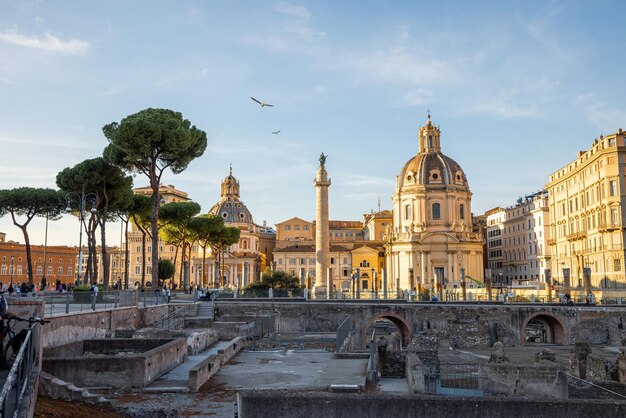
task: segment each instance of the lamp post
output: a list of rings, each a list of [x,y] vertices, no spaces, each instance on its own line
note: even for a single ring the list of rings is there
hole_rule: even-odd
[[[378,290],[377,281],[376,272],[374,268],[371,268],[372,286],[372,290],[375,294],[377,297]]]
[[[45,230],[44,247],[44,252],[43,256],[44,260],[43,269],[43,277],[44,279],[47,273],[47,245],[48,227],[48,223],[49,217],[47,212],[46,214]]]
[[[14,256],[11,256],[10,259],[11,263],[10,270],[10,284],[12,287],[13,282],[14,266]]]
[[[499,282],[500,294],[504,293],[502,292],[503,278],[503,274],[504,273],[500,272],[498,274],[499,280]]]
[[[82,236],[84,216],[88,200],[92,207],[90,212],[95,213],[97,210],[95,206],[97,195],[94,193],[87,193],[83,192],[79,193],[73,192],[68,192],[65,196],[67,203],[66,211],[71,212],[71,203],[75,201],[78,205],[79,215],[79,248],[78,271],[78,279],[80,280],[82,273],[83,252],[82,243]]]

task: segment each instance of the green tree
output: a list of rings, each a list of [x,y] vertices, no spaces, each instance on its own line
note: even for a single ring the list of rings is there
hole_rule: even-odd
[[[207,215],[203,215],[192,218],[189,223],[189,229],[191,234],[192,240],[198,242],[198,244],[202,249],[202,286],[208,286],[208,277],[207,275],[208,269],[206,265],[206,252],[216,240],[218,236],[218,232],[224,228],[224,221],[222,217],[212,214]]]
[[[189,240],[190,235],[189,224],[192,218],[199,213],[201,209],[200,205],[194,202],[189,201],[187,202],[173,202],[162,205],[160,209],[160,222],[162,226],[160,230],[161,237],[167,244],[174,245],[181,249],[181,260],[179,280],[183,278],[183,267],[186,260],[187,253],[187,249],[191,250]],[[189,283],[184,283],[185,287]]]
[[[88,240],[90,249],[88,262],[92,267],[92,281],[97,280],[96,243],[95,230],[100,226],[101,240],[101,250],[103,269],[104,287],[109,288],[110,268],[109,258],[107,254],[106,235],[106,222],[115,220],[117,212],[124,212],[131,206],[133,193],[132,188],[132,178],[124,174],[123,170],[100,157],[88,159],[72,167],[68,167],[58,173],[56,180],[58,187],[65,193],[94,193],[95,197],[90,226],[88,230]]]
[[[293,274],[282,271],[273,271],[268,268],[262,274],[260,281],[251,283],[244,288],[244,292],[251,292],[253,293],[260,290],[264,291],[270,289],[274,291],[286,291],[301,288],[300,279]]]
[[[220,274],[219,282],[214,285],[218,288],[221,284],[221,278],[224,274],[224,259],[227,248],[239,241],[241,231],[236,227],[225,226],[216,232],[215,239],[211,242],[212,250],[218,262],[218,271]]]
[[[27,272],[29,283],[33,285],[33,277],[30,241],[27,227],[34,217],[44,217],[48,216],[50,220],[58,217],[64,208],[64,202],[58,191],[47,188],[35,188],[24,187],[20,188],[0,190],[0,217],[10,213],[14,225],[21,229],[24,237],[26,249]],[[22,223],[17,222],[20,217],[26,218]]]
[[[141,287],[145,288],[146,262],[146,238],[150,237],[151,215],[151,200],[149,197],[142,195],[134,195],[129,213],[133,223],[142,234],[142,256],[141,279]],[[128,265],[128,251],[126,255]]]
[[[157,264],[158,272],[157,278],[158,276],[157,288],[162,286],[162,282],[172,278],[175,270],[174,265],[170,260],[164,259],[160,259]]]
[[[151,222],[152,256],[152,278],[156,279],[158,270],[158,223],[160,198],[159,189],[161,178],[165,170],[169,168],[176,174],[183,172],[192,160],[199,157],[204,153],[207,143],[206,134],[194,126],[179,113],[166,109],[154,109],[150,108],[128,116],[119,123],[113,122],[103,127],[104,135],[110,143],[105,149],[103,154],[106,159],[126,170],[142,173],[148,177],[152,192],[151,201],[152,205]]]

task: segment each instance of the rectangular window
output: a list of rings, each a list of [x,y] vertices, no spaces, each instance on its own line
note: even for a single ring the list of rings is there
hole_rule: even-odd
[[[57,275],[58,273],[58,275],[62,275],[63,273],[63,269],[62,267],[58,267]]]
[[[283,259],[281,258],[278,259],[278,264],[281,265],[283,264]]]
[[[460,204],[460,219],[463,220],[464,220],[465,216],[464,215],[464,204]]]
[[[289,231],[291,230],[291,226],[289,225],[285,225],[285,231]]]
[[[612,196],[616,196],[617,194],[617,187],[616,182],[615,180],[611,180],[610,182],[609,180],[609,195]]]
[[[305,264],[305,261],[307,261],[303,258],[300,259],[300,264]]]
[[[36,271],[38,275],[41,275],[43,272],[43,267],[41,266],[37,266],[37,267]]]
[[[309,226],[307,225],[303,225],[303,228],[301,228],[305,231],[308,231],[309,230]]]
[[[53,270],[51,266],[48,266],[47,273],[48,276],[51,276],[53,274]]]
[[[296,265],[296,259],[294,258],[290,259],[289,260],[289,265]]]
[[[311,265],[315,265],[316,261],[316,259],[314,258],[310,258],[309,260],[309,264]]]
[[[141,274],[141,266],[137,265],[136,267],[135,265],[135,274],[137,275]]]
[[[619,259],[614,259],[614,271],[618,272],[621,271],[621,260]]]
[[[335,264],[335,258],[331,258],[330,260],[330,264]]]
[[[300,230],[300,226],[299,225],[295,225],[294,228],[294,230],[299,231]]]
[[[70,277],[72,274],[72,267],[68,267],[67,272],[67,273]]]

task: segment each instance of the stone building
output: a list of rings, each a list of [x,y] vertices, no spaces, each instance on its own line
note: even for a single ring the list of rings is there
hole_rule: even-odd
[[[123,245],[128,245],[129,259],[129,283],[136,287],[141,286],[142,276],[142,266],[145,266],[146,271],[145,278],[145,282],[151,282],[151,239],[149,235],[145,235],[146,255],[146,261],[142,260],[142,242],[144,238],[143,234],[139,228],[131,222],[130,228],[128,236],[128,241]],[[176,268],[173,281],[178,287],[183,282],[180,269],[181,261],[181,255],[179,249],[174,245],[167,244],[159,237],[159,257],[162,259],[168,259],[174,263]],[[160,185],[159,188],[160,199],[162,204],[175,202],[185,202],[190,200],[187,193],[177,189],[174,185]],[[124,278],[124,272],[125,252],[126,248],[112,252],[111,261],[112,284],[120,280],[123,284]],[[150,197],[152,194],[152,190],[149,186],[133,189],[136,194]],[[197,251],[197,247],[194,243],[192,247],[192,254]]]
[[[265,222],[261,225],[255,224],[251,213],[245,204],[240,198],[240,183],[232,174],[232,167],[229,174],[221,183],[221,193],[220,200],[209,209],[209,213],[222,217],[226,225],[239,228],[240,232],[239,242],[229,247],[224,255],[224,265],[221,274],[217,270],[216,256],[208,251],[204,268],[206,274],[202,275],[202,253],[198,250],[193,260],[196,283],[205,286],[219,285],[234,288],[240,288],[254,281],[258,281],[263,270],[271,265],[276,233],[272,228],[267,226]]]
[[[441,153],[440,128],[432,124],[429,114],[426,124],[418,130],[418,153],[404,165],[396,179],[396,185],[393,195],[393,227],[389,229],[387,241],[386,263],[389,275],[397,290],[419,288],[442,290],[458,287],[468,275],[478,281],[483,281],[483,260],[482,237],[472,231],[471,206],[471,194],[466,176],[458,163]]]
[[[524,285],[532,283],[545,283],[545,273],[550,257],[550,251],[547,245],[547,240],[550,233],[549,229],[548,196],[546,191],[539,192],[519,199],[515,205],[506,209],[502,235],[503,253],[503,270],[505,285]]]
[[[391,222],[391,211],[380,212],[363,215],[363,221],[328,220],[330,241],[328,259],[328,269],[330,287],[335,291],[341,290],[345,292],[356,291],[356,283],[362,291],[381,290],[381,278],[384,265],[384,251],[382,237],[385,229]],[[276,245],[274,252],[275,270],[290,272],[298,276],[307,287],[311,287],[316,274],[315,264],[316,256],[315,244],[316,222],[309,222],[297,217],[276,224]],[[359,281],[356,277],[357,268],[359,273]]]
[[[33,271],[33,281],[38,284],[45,275],[48,283],[52,284],[58,280],[64,283],[73,283],[76,279],[78,252],[78,247],[31,245],[31,256]],[[6,233],[0,233],[0,282],[7,286],[11,283],[20,283],[28,281],[26,253],[26,245],[18,242],[6,241]]]
[[[626,183],[624,168],[626,157],[625,133],[620,128],[617,133],[596,139],[588,150],[579,152],[575,160],[551,174],[549,183],[545,186],[549,194],[551,267],[551,273],[556,285],[563,286],[564,289],[590,287],[607,289],[626,287],[624,240],[626,220],[622,208],[626,203]]]
[[[492,283],[492,287],[499,288],[505,287],[503,263],[503,235],[504,223],[506,216],[506,210],[500,207],[496,207],[485,212],[487,225],[485,235],[487,250],[487,260],[486,269]]]

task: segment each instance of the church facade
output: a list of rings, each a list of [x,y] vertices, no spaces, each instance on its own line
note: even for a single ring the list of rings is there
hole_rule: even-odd
[[[443,291],[461,287],[463,283],[483,282],[483,237],[472,231],[471,194],[466,175],[458,163],[441,152],[441,135],[440,128],[432,124],[429,114],[426,124],[418,130],[418,153],[405,164],[396,178],[395,190],[392,197],[393,209],[393,224],[386,230],[386,264],[390,287],[398,291],[407,289]]]

